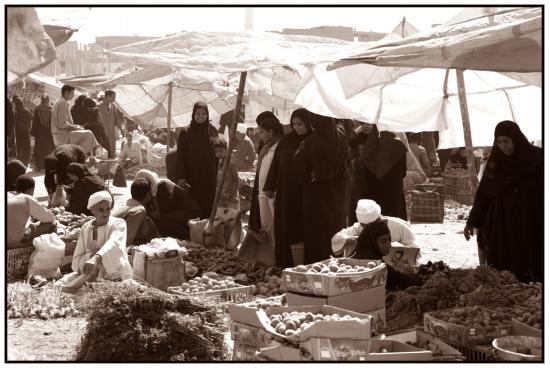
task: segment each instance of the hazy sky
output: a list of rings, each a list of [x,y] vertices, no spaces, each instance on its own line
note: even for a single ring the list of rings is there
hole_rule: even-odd
[[[71,39],[84,43],[94,42],[96,36],[119,35],[159,36],[182,31],[239,31],[244,29],[246,8],[110,8],[50,8],[36,8],[43,22],[50,17],[62,20],[69,19],[72,24],[80,28]],[[421,8],[374,8],[358,7],[356,8],[253,8],[254,29],[263,31],[278,30],[285,28],[306,28],[323,25],[348,26],[364,31],[390,32],[404,16],[411,23],[422,31],[430,29],[433,23],[442,23],[464,8]]]

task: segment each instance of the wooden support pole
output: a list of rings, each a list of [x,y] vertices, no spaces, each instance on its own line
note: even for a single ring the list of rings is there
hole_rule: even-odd
[[[168,96],[167,117],[167,131],[168,129],[167,136],[167,153],[168,153],[170,149],[171,135],[171,128],[172,108],[172,94],[173,84],[171,81],[168,85]]]
[[[226,178],[235,142],[237,126],[240,116],[243,99],[245,83],[246,83],[247,71],[241,73],[238,94],[236,104],[233,115],[232,124],[229,130],[229,138],[227,154],[224,160],[221,179],[219,184],[218,184],[214,201],[207,231],[211,230],[212,228],[217,210],[218,203],[221,196],[222,189]]]
[[[469,116],[464,78],[464,70],[460,69],[456,69],[458,90],[463,125],[465,148],[466,150],[468,167],[471,175],[471,182],[473,190],[476,191],[478,186],[478,182],[474,155]]]

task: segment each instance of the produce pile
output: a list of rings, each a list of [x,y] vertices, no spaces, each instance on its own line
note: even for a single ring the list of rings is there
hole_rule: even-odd
[[[438,319],[449,323],[478,329],[488,327],[492,327],[510,325],[511,323],[511,318],[510,316],[500,312],[486,310],[478,306],[470,307],[458,308],[450,310],[438,311],[430,312],[430,315]]]
[[[61,206],[62,207],[52,208],[51,211],[54,215],[55,219],[58,224],[57,233],[62,239],[69,240],[77,240],[80,234],[81,228],[84,224],[94,219],[94,216],[86,216],[85,214],[79,215],[72,214],[71,212],[65,210],[65,208]]]
[[[208,300],[171,295],[156,289],[144,287],[133,282],[111,282],[103,281],[87,286],[90,292],[86,294],[84,304],[90,312],[87,317],[88,323],[85,334],[77,350],[77,361],[216,361],[226,359],[227,353],[224,349],[224,331],[219,329],[226,317],[216,305],[210,305]]]
[[[467,205],[462,204],[453,200],[446,200],[445,203],[444,210],[445,214],[444,215],[444,219],[448,221],[456,221],[467,220],[471,207]]]
[[[30,284],[22,282],[8,284],[7,297],[8,318],[40,318],[46,320],[48,319],[61,318],[80,315],[80,312],[75,305],[72,299],[66,296],[61,294],[61,288],[52,284],[52,283],[45,285],[41,288],[33,288]]]
[[[226,251],[220,248],[210,247],[206,247],[200,244],[192,242],[184,242],[188,252],[183,257],[184,261],[189,262],[198,269],[197,276],[202,276],[202,274],[209,272],[213,272],[220,275],[233,276],[236,283],[244,285],[255,285],[255,293],[261,297],[266,297],[278,295],[284,293],[281,287],[281,279],[282,269],[273,266],[269,266],[259,263],[252,265],[243,260],[238,258],[234,251]]]
[[[387,294],[386,301],[387,332],[395,331],[411,327],[421,322],[423,313],[451,308],[471,306],[481,306],[488,307],[519,305],[524,304],[529,310],[533,309],[542,308],[542,285],[537,284],[529,285],[521,283],[510,272],[504,271],[497,271],[489,267],[481,266],[471,270],[451,269],[442,264],[432,264],[420,269],[419,274],[424,280],[423,285],[410,287],[405,290]],[[538,322],[535,315],[535,321],[531,320],[534,324]],[[435,273],[431,272],[437,269]]]
[[[262,298],[258,298],[253,301],[241,304],[244,306],[261,309],[265,309],[273,307],[281,307],[285,305],[286,303],[286,295],[283,294],[282,296],[268,298],[264,299]]]
[[[270,316],[270,323],[277,333],[286,336],[290,336],[297,335],[317,322],[322,321],[331,321],[335,322],[340,321],[361,321],[361,319],[356,317],[352,317],[348,315],[344,315],[342,316],[338,314],[326,315],[318,313],[292,311],[289,313],[285,312],[281,314],[274,314]]]
[[[204,292],[209,291],[213,291],[222,290],[237,287],[241,285],[235,283],[231,277],[226,277],[219,279],[203,275],[203,276],[192,279],[189,282],[181,284],[183,292],[191,294]]]
[[[365,272],[369,270],[373,269],[377,267],[377,262],[368,262],[367,266],[354,265],[350,265],[343,262],[338,259],[332,258],[328,265],[324,263],[320,262],[310,265],[306,266],[302,265],[295,267],[293,270],[297,272],[307,273],[322,274],[333,275],[339,273],[354,273]]]

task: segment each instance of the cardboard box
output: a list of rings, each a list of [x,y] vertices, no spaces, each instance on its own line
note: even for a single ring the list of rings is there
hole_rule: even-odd
[[[272,361],[298,361],[311,360],[305,358],[302,354],[300,349],[292,346],[284,345],[279,345],[274,347],[262,348],[260,350],[260,354],[265,360]]]
[[[320,296],[333,296],[351,293],[387,284],[387,271],[385,263],[380,261],[361,260],[346,258],[344,259],[339,259],[339,262],[355,266],[366,266],[370,262],[374,262],[378,265],[375,268],[362,272],[335,274],[331,275],[323,274],[298,272],[295,268],[288,268],[283,270],[282,279],[282,283],[283,289],[287,292],[293,292],[298,294],[302,294]],[[330,260],[326,260],[320,263],[329,264]],[[307,265],[308,268],[313,265]]]
[[[254,361],[256,357],[258,350],[256,346],[247,345],[236,342],[234,344],[232,361]]]
[[[415,247],[405,246],[397,242],[393,242],[389,254],[383,257],[383,261],[398,271],[409,270],[417,265],[417,259],[421,248]]]
[[[385,286],[379,286],[361,291],[329,297],[321,297],[306,295],[302,295],[289,292],[286,293],[286,298],[288,306],[302,306],[325,305],[332,306],[360,313],[385,308]]]
[[[432,360],[447,361],[463,361],[465,358],[462,353],[457,350],[436,337],[426,333],[419,329],[412,329],[402,332],[385,336],[383,338],[411,345],[413,344],[420,348],[431,351],[433,355]],[[380,337],[376,338],[380,340]]]
[[[524,336],[541,337],[542,339],[542,331],[532,327],[519,321],[515,319],[512,319],[512,324],[511,322],[512,330],[512,335],[520,336]]]
[[[303,352],[306,352],[311,355],[312,360],[317,361],[366,361],[370,348],[371,340],[332,339],[328,338],[312,338],[299,344]]]
[[[284,307],[268,308],[267,311],[262,310],[258,311],[258,317],[262,323],[263,328],[269,333],[273,335],[275,340],[286,342],[296,342],[305,341],[313,337],[341,338],[354,339],[369,339],[372,335],[373,316],[371,316],[328,306],[303,306],[301,307]],[[360,321],[345,320],[337,321],[318,321],[296,335],[286,336],[277,333],[270,323],[270,316],[275,314],[289,313],[293,311],[306,312],[327,315],[338,314],[342,316],[348,315],[352,317],[358,317]]]
[[[258,317],[257,312],[261,309],[239,304],[229,304],[228,309],[229,315],[232,321],[255,327],[263,327]]]
[[[371,340],[370,351],[366,358],[366,361],[388,361],[392,362],[403,361],[430,361],[432,358],[432,352],[430,351],[423,350],[414,346],[391,340]],[[380,352],[384,349],[388,352]]]
[[[230,322],[230,328],[231,338],[236,342],[242,344],[250,346],[254,346],[258,349],[275,345],[278,345],[273,339],[272,335],[271,335],[261,328],[251,326],[236,322]]]
[[[363,314],[371,316],[373,318],[372,323],[372,331],[378,333],[380,333],[384,331],[386,327],[386,312],[385,308],[383,308],[376,310],[367,312],[363,312]]]
[[[466,326],[454,324],[441,320],[435,317],[439,311],[429,312],[424,314],[424,331],[441,338],[446,341],[456,343],[463,346],[489,345],[496,338],[510,335],[512,332],[512,325],[493,326],[478,328],[473,328]]]

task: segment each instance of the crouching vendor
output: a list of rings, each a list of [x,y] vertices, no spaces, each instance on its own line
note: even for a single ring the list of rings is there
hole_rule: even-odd
[[[63,280],[65,291],[74,292],[87,281],[92,281],[98,278],[114,280],[123,280],[132,278],[133,272],[127,256],[126,241],[127,232],[125,220],[111,216],[112,197],[107,191],[100,191],[91,195],[88,202],[88,208],[95,218],[83,225],[73,257],[72,266],[73,273],[65,276]]]
[[[379,219],[364,227],[357,241],[357,246],[352,257],[358,259],[379,260],[383,261],[383,257],[389,254],[391,247],[391,234],[386,220]],[[388,273],[386,285],[386,290],[403,290],[411,286],[417,286],[422,284],[421,280],[418,276],[411,274],[405,274],[398,271],[386,263]]]

